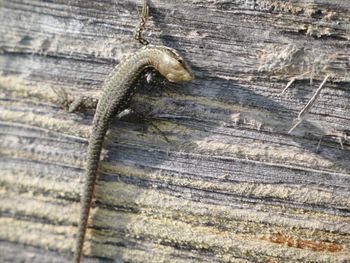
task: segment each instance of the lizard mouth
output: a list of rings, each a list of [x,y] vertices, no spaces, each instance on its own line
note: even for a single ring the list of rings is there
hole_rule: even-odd
[[[192,74],[187,71],[182,71],[181,73],[179,72],[175,73],[177,74],[171,73],[167,74],[166,78],[171,82],[177,83],[190,82],[194,79],[194,78],[193,74]]]

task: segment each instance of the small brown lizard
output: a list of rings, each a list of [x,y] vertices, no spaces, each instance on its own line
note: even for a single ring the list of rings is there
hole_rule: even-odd
[[[144,0],[143,8],[140,19],[140,24],[135,34],[135,39],[145,46],[130,55],[120,62],[103,84],[103,91],[98,103],[94,117],[92,131],[89,139],[89,143],[87,153],[86,172],[86,176],[81,199],[81,208],[78,232],[74,254],[74,263],[80,263],[83,252],[83,247],[90,209],[97,177],[101,151],[103,142],[111,121],[114,117],[124,111],[127,107],[135,91],[135,87],[132,86],[134,81],[145,68],[154,68],[160,72],[168,81],[177,83],[184,82],[189,82],[193,80],[193,75],[188,66],[184,63],[182,58],[174,49],[163,46],[146,45],[149,43],[141,36],[148,17],[148,10],[147,1]]]

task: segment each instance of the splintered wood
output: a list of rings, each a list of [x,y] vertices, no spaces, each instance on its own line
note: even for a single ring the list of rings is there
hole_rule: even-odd
[[[350,257],[350,58],[350,1],[288,1],[276,0],[242,1],[201,0],[169,1],[151,0],[145,37],[150,43],[173,47],[190,63],[196,77],[191,85],[175,86],[151,72],[139,80],[140,90],[132,104],[132,110],[142,113],[153,120],[150,124],[130,116],[112,123],[105,145],[85,247],[87,261],[106,260],[130,262],[347,262]],[[0,1],[0,262],[67,262],[71,261],[80,208],[79,196],[84,178],[86,151],[94,112],[68,113],[59,103],[62,89],[67,90],[67,95],[99,98],[101,84],[123,57],[141,46],[133,37],[141,1]],[[290,133],[287,132],[301,119],[301,124]]]

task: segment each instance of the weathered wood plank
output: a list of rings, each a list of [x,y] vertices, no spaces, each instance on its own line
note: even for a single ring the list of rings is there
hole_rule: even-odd
[[[138,84],[144,86],[132,106],[150,115],[169,142],[151,125],[130,119],[113,123],[106,145],[86,249],[91,261],[167,262],[346,262],[350,257],[350,143],[348,137],[350,128],[350,26],[350,1],[303,1],[260,0],[249,1],[153,0],[151,4],[151,17],[149,29],[146,34],[151,43],[171,46],[183,53],[194,69],[196,80],[190,85],[174,86],[153,75],[150,84],[143,77]],[[122,56],[138,48],[132,37],[140,1],[70,1],[0,0],[0,199],[0,238],[0,262],[65,262],[70,258],[79,212],[79,195],[84,175],[84,161],[92,113],[67,113],[57,105],[58,99],[53,89],[65,88],[69,93],[98,97],[100,85]],[[332,76],[305,120],[292,134],[287,134],[298,114],[328,73]],[[279,95],[289,80],[308,71],[283,95]],[[170,88],[160,94],[158,90],[164,87]]]

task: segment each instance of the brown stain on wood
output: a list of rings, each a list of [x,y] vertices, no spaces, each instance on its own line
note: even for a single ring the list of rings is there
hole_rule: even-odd
[[[285,235],[281,233],[277,233],[268,237],[263,237],[262,240],[267,240],[273,243],[286,245],[289,247],[291,247],[303,249],[310,249],[314,251],[325,252],[333,252],[333,253],[342,251],[344,247],[338,244],[337,244],[326,242],[322,242],[307,240],[292,237]]]
[[[262,0],[256,1],[186,0],[177,5],[169,1],[152,0],[149,39],[153,44],[168,44],[177,49],[189,60],[197,78],[191,87],[170,87],[163,95],[145,91],[156,86],[160,88],[168,84],[151,82],[135,99],[137,107],[148,116],[157,118],[156,126],[171,140],[169,144],[147,124],[141,126],[137,121],[114,122],[105,148],[106,152],[102,167],[104,175],[99,178],[95,217],[91,217],[90,255],[130,262],[261,262],[268,263],[291,262],[347,262],[349,258],[349,215],[343,208],[349,207],[350,143],[344,137],[350,125],[350,93],[346,88],[350,81],[349,39],[350,1],[307,1]],[[73,5],[68,1],[48,1],[26,0],[25,5],[19,1],[1,1],[0,16],[0,107],[0,244],[0,262],[25,262],[29,258],[40,258],[41,262],[69,262],[79,207],[79,192],[84,172],[83,165],[92,116],[84,113],[67,113],[59,106],[53,89],[64,88],[69,94],[98,97],[102,82],[124,55],[138,48],[132,37],[140,1],[78,1]],[[294,119],[325,75],[333,75],[307,120],[291,135],[287,134]],[[288,93],[280,97],[280,93],[293,76],[297,79]],[[324,137],[334,133],[344,134],[340,150],[337,140]],[[319,151],[315,151],[321,137],[322,143]],[[312,68],[312,74],[299,76]]]

